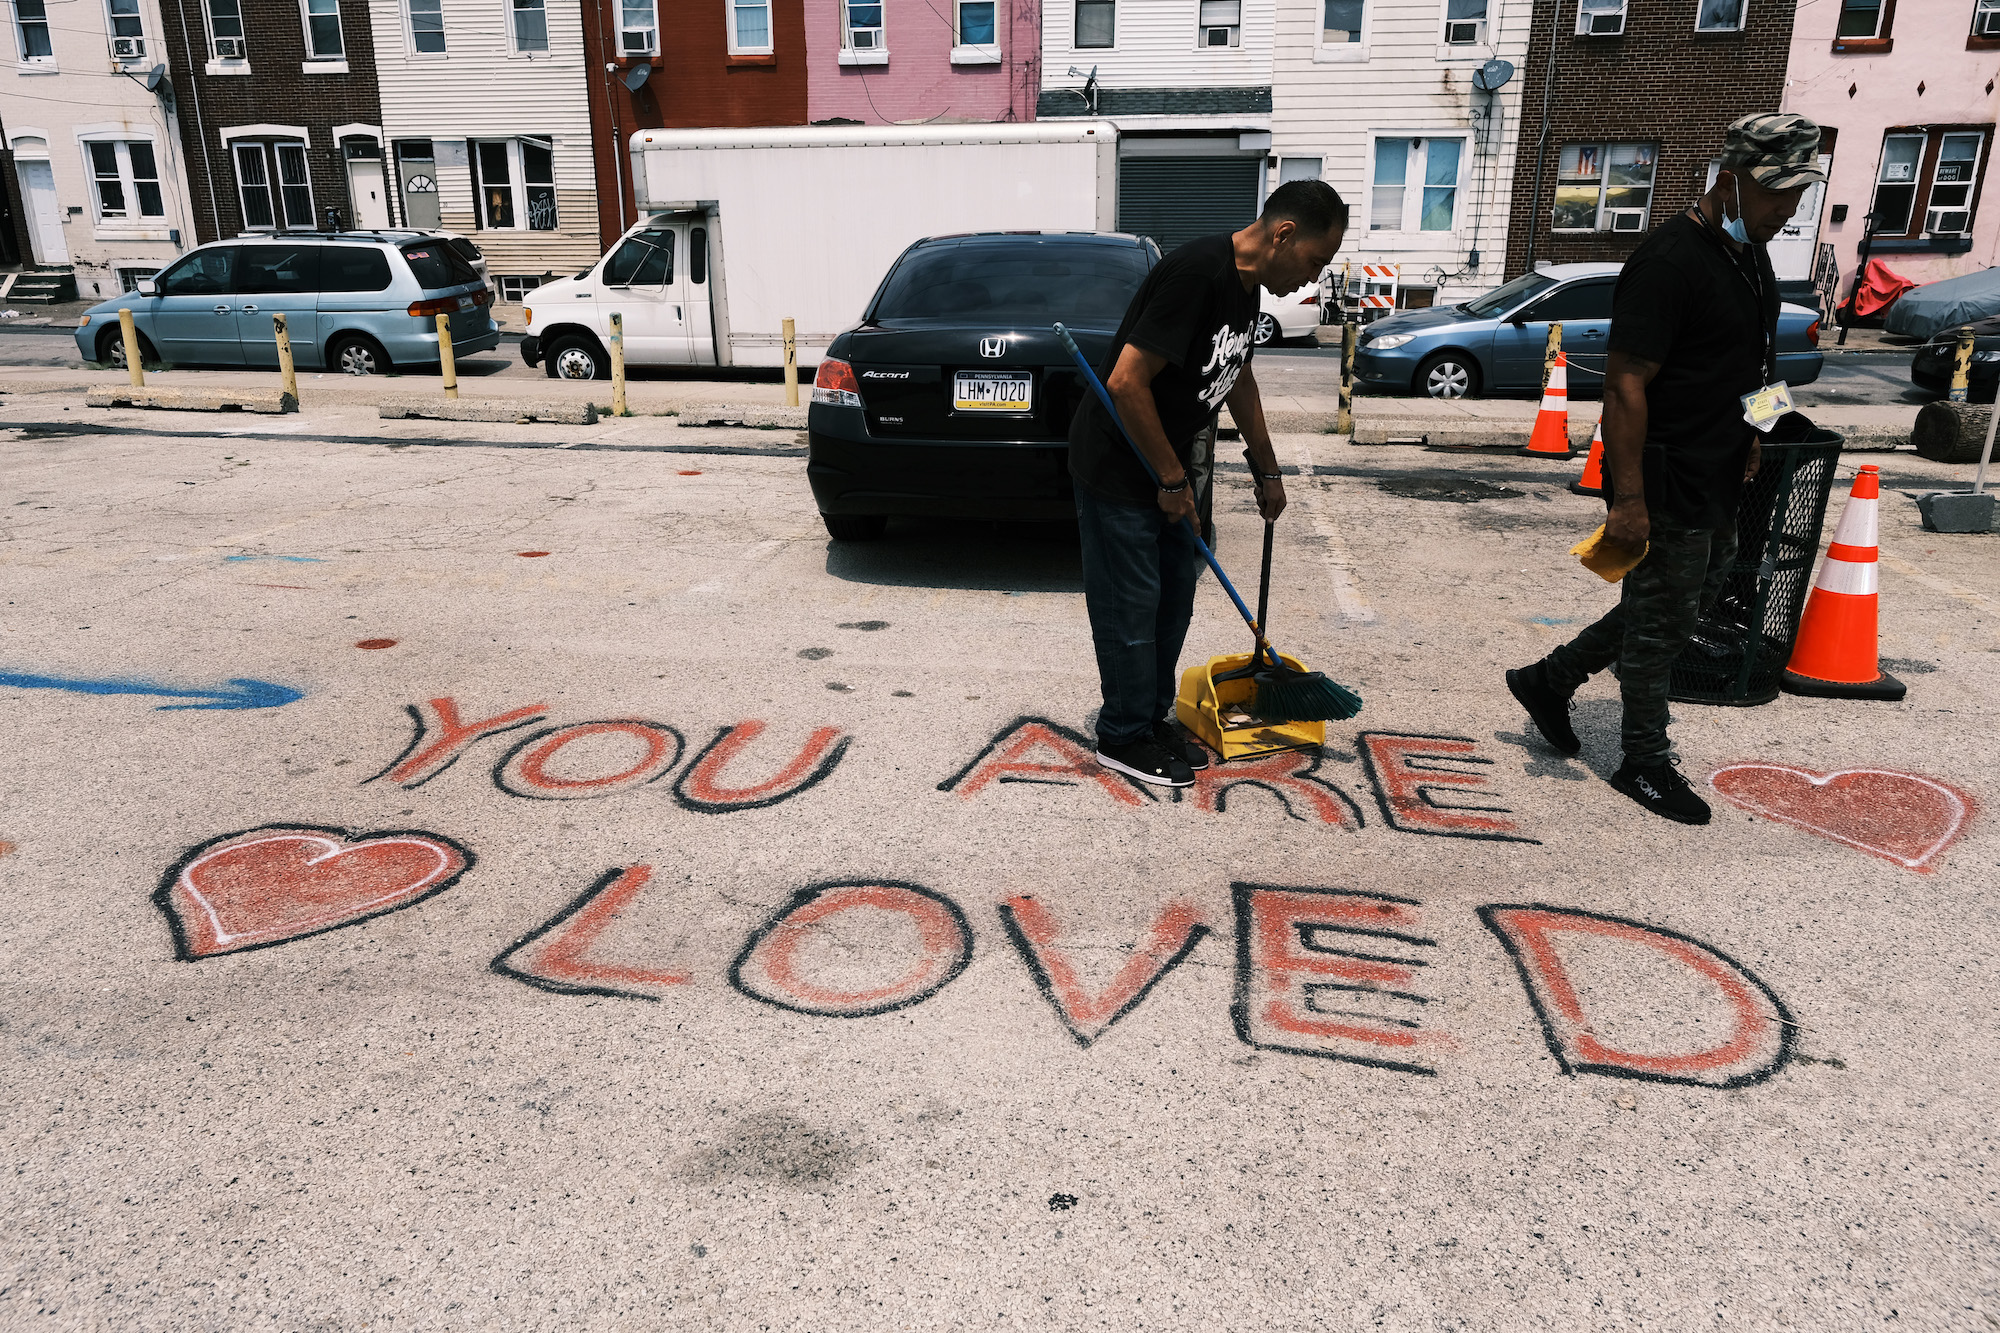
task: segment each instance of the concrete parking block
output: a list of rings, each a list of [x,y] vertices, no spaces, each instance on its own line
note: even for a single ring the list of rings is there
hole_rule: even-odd
[[[132,386],[114,387],[91,388],[86,394],[86,404],[93,407],[276,414],[296,413],[299,409],[298,400],[278,389],[206,389],[190,387],[149,388]]]
[[[683,427],[702,426],[736,426],[802,429],[807,425],[807,407],[776,406],[748,403],[705,403],[680,406],[678,414],[678,424]]]
[[[382,399],[377,405],[378,417],[390,420],[413,418],[456,421],[562,424],[595,424],[599,418],[596,408],[592,403],[563,402],[529,398],[486,399],[482,398],[449,400],[433,397],[408,396]]]

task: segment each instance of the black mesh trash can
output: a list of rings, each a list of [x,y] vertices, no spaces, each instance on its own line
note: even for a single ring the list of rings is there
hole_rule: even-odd
[[[1775,699],[1808,593],[1843,437],[1794,412],[1783,418],[1764,441],[1759,472],[1744,489],[1738,512],[1738,554],[1718,602],[1703,618],[1671,670],[1669,698],[1681,702],[1745,706],[1762,704]]]

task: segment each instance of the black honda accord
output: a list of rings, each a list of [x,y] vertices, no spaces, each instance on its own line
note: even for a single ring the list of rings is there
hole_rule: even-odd
[[[1067,431],[1086,388],[1051,326],[1061,321],[1094,363],[1106,355],[1127,306],[1160,252],[1152,240],[1127,235],[1073,232],[1007,232],[926,238],[910,246],[890,268],[859,324],[835,337],[819,367],[808,413],[810,485],[829,534],[837,540],[868,540],[882,536],[889,515],[907,515],[1030,521],[1071,518],[1075,508],[1067,467]]]

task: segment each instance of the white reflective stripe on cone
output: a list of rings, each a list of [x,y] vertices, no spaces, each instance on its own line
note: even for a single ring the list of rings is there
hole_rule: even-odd
[[[1874,562],[1859,562],[1829,558],[1823,561],[1815,585],[1818,590],[1845,595],[1874,595],[1878,592],[1879,566]]]
[[[1833,541],[1838,544],[1862,547],[1874,547],[1878,545],[1878,501],[1874,499],[1850,499],[1843,512]]]

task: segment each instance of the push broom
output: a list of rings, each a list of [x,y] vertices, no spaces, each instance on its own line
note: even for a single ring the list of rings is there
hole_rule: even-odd
[[[1254,666],[1248,669],[1254,687],[1253,706],[1258,715],[1272,722],[1342,720],[1355,716],[1362,709],[1361,697],[1317,671],[1296,670],[1282,662],[1262,630],[1259,617],[1253,615],[1190,519],[1182,519],[1189,536],[1255,636]],[[1107,390],[1063,323],[1052,326],[1117,430],[1156,486],[1160,483],[1158,475],[1125,427]],[[1259,602],[1268,594],[1268,573],[1272,541],[1272,526],[1267,522],[1264,553],[1265,591]]]

